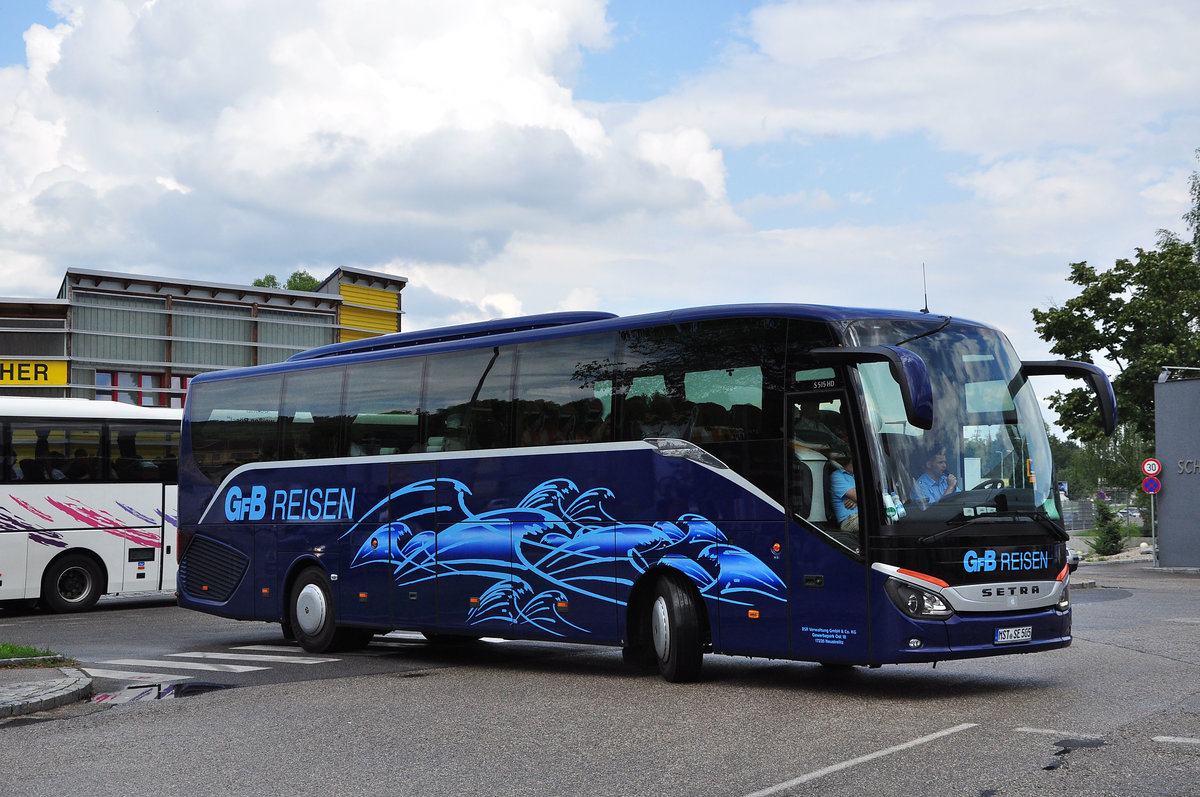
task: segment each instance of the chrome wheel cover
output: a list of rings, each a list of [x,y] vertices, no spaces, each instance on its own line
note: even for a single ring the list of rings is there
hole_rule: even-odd
[[[308,636],[316,636],[325,625],[328,608],[324,591],[315,584],[306,584],[296,598],[296,622],[302,632]]]
[[[671,632],[669,612],[666,600],[663,596],[658,596],[653,603],[651,610],[651,631],[654,648],[659,660],[664,662],[668,657],[671,640]]]

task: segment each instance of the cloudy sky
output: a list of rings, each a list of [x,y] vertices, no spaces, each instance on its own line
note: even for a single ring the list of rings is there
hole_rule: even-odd
[[[1028,311],[1069,299],[1068,263],[1084,259],[1101,268],[1154,244],[1160,227],[1181,232],[1200,138],[1200,5],[1193,1],[1066,0],[707,2],[564,0],[376,0],[3,0],[0,37],[0,295],[52,298],[68,266],[237,283],[303,268],[321,279],[339,264],[405,275],[405,328],[563,309],[603,309],[621,314],[732,301],[789,301],[920,309],[924,263],[931,310],[998,324],[1028,359],[1048,356]]]

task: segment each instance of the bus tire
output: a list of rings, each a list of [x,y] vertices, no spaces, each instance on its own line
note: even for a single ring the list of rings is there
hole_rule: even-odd
[[[333,649],[337,633],[331,583],[325,572],[317,567],[308,567],[300,573],[293,584],[289,599],[289,624],[298,643],[308,652],[323,653]]]
[[[61,613],[80,612],[92,609],[104,591],[100,569],[90,557],[80,554],[67,554],[54,561],[46,570],[43,577],[41,595],[42,600],[51,610]]]
[[[698,676],[701,668],[703,653],[701,643],[697,608],[691,592],[671,577],[663,577],[657,582],[652,597],[648,622],[652,644],[659,673],[666,681],[676,683],[694,681]]]

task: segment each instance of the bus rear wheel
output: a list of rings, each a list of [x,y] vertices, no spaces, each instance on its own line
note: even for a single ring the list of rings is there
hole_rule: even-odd
[[[101,576],[100,569],[92,559],[80,554],[69,554],[53,562],[47,569],[43,577],[41,595],[43,600],[53,611],[62,613],[86,611],[95,605],[102,593]]]
[[[687,682],[695,680],[700,672],[703,655],[701,643],[697,608],[691,592],[668,576],[659,580],[652,595],[649,620],[650,636],[659,673],[668,682]]]
[[[308,652],[322,653],[333,648],[336,632],[331,583],[324,571],[315,567],[309,567],[300,573],[292,587],[289,600],[289,625],[297,642]]]

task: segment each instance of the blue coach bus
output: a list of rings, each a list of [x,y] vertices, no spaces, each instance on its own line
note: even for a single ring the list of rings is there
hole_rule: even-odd
[[[279,364],[200,375],[190,385],[181,436],[179,510],[179,600],[185,607],[233,618],[276,622],[310,652],[365,646],[376,632],[406,628],[432,639],[496,637],[621,645],[628,661],[656,667],[670,682],[695,679],[706,652],[868,666],[1042,651],[1070,645],[1071,621],[1064,531],[1045,426],[1027,377],[1056,373],[1089,380],[1109,431],[1116,421],[1112,388],[1098,367],[1069,361],[1021,362],[1002,333],[981,323],[918,313],[777,304],[719,306],[628,317],[599,313],[558,313],[393,335],[311,349]]]

